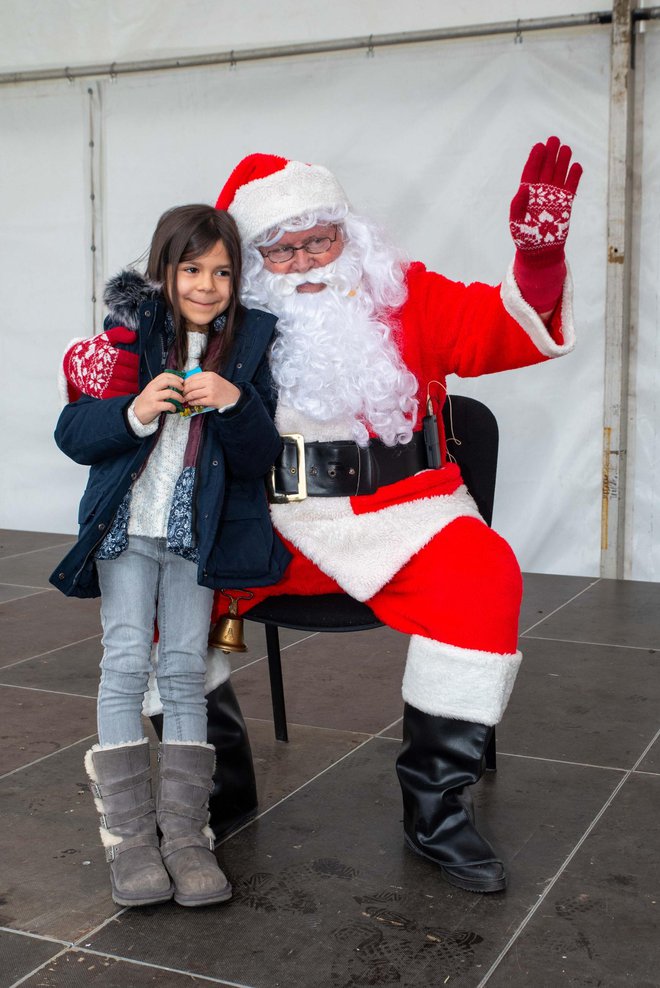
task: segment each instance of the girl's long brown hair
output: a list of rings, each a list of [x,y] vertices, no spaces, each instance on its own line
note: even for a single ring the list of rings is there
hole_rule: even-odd
[[[241,311],[239,296],[242,257],[240,239],[235,222],[228,213],[204,204],[193,204],[171,208],[160,217],[152,239],[145,273],[150,280],[160,283],[173,318],[175,333],[176,360],[178,369],[183,369],[187,359],[187,331],[180,309],[176,283],[177,266],[182,262],[192,260],[208,252],[220,241],[224,244],[231,264],[231,293],[229,305],[225,312],[226,321],[216,367],[207,369],[220,371],[233,342]]]

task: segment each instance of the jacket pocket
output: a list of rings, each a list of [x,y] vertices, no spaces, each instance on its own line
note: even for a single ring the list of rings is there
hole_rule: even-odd
[[[233,482],[230,486],[230,494],[226,499],[206,568],[209,577],[226,585],[232,578],[244,580],[263,578],[270,570],[274,535],[263,484]]]
[[[273,529],[265,519],[252,517],[239,520],[228,520],[221,524],[219,531],[219,540],[216,544],[211,560],[210,574],[226,581],[229,577],[244,580],[261,578],[269,571],[273,540]]]
[[[86,490],[80,502],[78,513],[78,524],[82,526],[88,523],[94,518],[104,494],[104,490],[99,484]]]

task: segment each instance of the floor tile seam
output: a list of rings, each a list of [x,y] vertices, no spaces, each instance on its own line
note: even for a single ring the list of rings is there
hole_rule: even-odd
[[[299,793],[359,751],[366,745],[375,740],[373,736],[368,736],[365,740],[317,773],[299,786],[248,821],[225,838],[216,842],[216,847],[233,839],[245,829],[253,824],[258,820],[264,817]]]
[[[297,641],[284,646],[280,645],[280,654],[319,635],[319,632],[314,632]],[[239,666],[232,670],[232,675],[267,659],[269,654],[265,653],[258,657],[243,665]]]
[[[29,931],[17,929],[5,926],[0,926],[0,933],[14,934],[26,938],[54,944],[68,949],[74,945],[74,941],[69,941],[54,937],[51,937]]]
[[[510,938],[476,987],[481,988],[485,986],[524,931],[547,898],[549,894],[566,870],[627,781],[628,777],[632,774],[632,770],[625,773],[624,777],[620,780],[564,861],[550,880],[543,891]]]
[[[633,767],[625,773],[571,851],[530,910],[477,986],[479,988],[486,985],[492,975],[510,950],[517,941],[552,889],[557,883],[624,786],[636,771],[637,767],[660,736],[660,729],[650,742]]]
[[[633,766],[630,772],[637,772],[641,763],[660,738],[660,728],[654,736],[650,741]]]
[[[0,582],[0,588],[4,587],[21,590],[31,590],[35,593],[23,595],[26,596],[30,596],[48,593],[49,594],[54,592],[54,588],[50,587],[45,587],[37,585],[26,585],[6,581]],[[3,604],[11,602],[10,600],[5,600],[0,602]],[[21,597],[12,599],[22,599]]]
[[[216,978],[188,969],[176,968],[125,956],[119,953],[99,950],[74,945],[71,949],[73,953],[116,960],[157,971],[191,976],[198,980],[210,983],[218,984],[232,988],[254,988],[245,983],[231,981],[224,978]]]
[[[613,766],[579,762],[566,759],[553,758],[542,756],[528,755],[507,751],[503,751],[498,748],[496,753],[498,757],[507,757],[560,765],[566,765],[606,771],[612,771],[622,773],[634,771],[634,767],[628,768],[620,766]]]
[[[73,742],[43,756],[0,775],[0,783],[4,780],[18,773],[34,767],[49,759],[57,756],[81,744],[88,743],[97,737],[96,731],[94,734],[80,738]]]
[[[102,637],[102,633],[101,632],[88,636],[82,639],[67,643],[63,645],[43,652],[28,656],[9,664],[0,667],[1,670],[10,669],[30,661],[67,649],[94,639]]]
[[[25,551],[4,556],[0,556],[0,564],[8,560],[20,558],[25,556],[48,551],[57,548],[62,548],[72,546],[75,542],[75,537],[72,537],[69,541],[41,547],[36,549]]]
[[[80,937],[72,943],[72,948],[81,948],[85,947],[84,941],[88,940],[97,935],[108,926],[116,921],[123,915],[129,911],[130,907],[118,907],[116,912],[114,912],[95,926],[88,930],[84,935]],[[85,946],[91,948],[91,942]]]
[[[344,735],[348,734],[351,735],[364,737],[366,739],[371,739],[378,736],[378,732],[354,730],[326,726],[328,725],[309,724],[296,721],[291,721],[287,719],[287,727],[293,727],[300,728],[304,730],[315,730],[330,733],[338,733]],[[272,718],[264,717],[263,718],[244,716],[246,723],[253,722],[261,724],[273,724]]]
[[[497,756],[508,757],[550,763],[560,765],[569,765],[577,767],[630,774],[637,774],[660,775],[660,773],[643,771],[638,768],[651,749],[660,738],[660,728],[646,745],[637,759],[630,768],[615,766],[578,762],[566,759],[550,758],[542,756],[527,755],[504,751],[497,749]]]
[[[587,645],[601,647],[641,651],[647,653],[650,651],[654,653],[660,652],[660,647],[656,645],[629,645],[620,643],[591,641],[582,639],[572,639],[560,638],[523,633],[519,637],[527,641],[532,641],[536,640],[554,642],[561,644],[570,644]]]
[[[592,582],[556,608],[531,625],[520,634],[526,634],[533,629],[546,621],[565,607],[572,603],[589,590],[601,582],[601,578],[595,578]]]
[[[11,984],[8,988],[17,988],[37,974],[49,965],[53,963],[66,954],[71,949],[70,947],[66,947],[57,952],[51,957],[47,959],[32,970]]]
[[[387,726],[377,733],[377,737],[389,740],[391,739],[383,737],[385,736],[385,732],[391,730],[399,724],[403,720],[403,716],[399,716]],[[394,738],[390,740],[400,740],[402,739]]]
[[[64,691],[42,688],[12,683],[8,683],[0,681],[0,688],[17,689],[33,692],[44,693],[53,696],[62,696],[74,698],[88,699],[96,701],[97,697],[96,694],[92,695],[72,693]]]

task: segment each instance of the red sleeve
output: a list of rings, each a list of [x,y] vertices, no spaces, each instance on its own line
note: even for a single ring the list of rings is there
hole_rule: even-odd
[[[465,378],[534,364],[545,360],[564,349],[560,307],[552,321],[549,333],[536,314],[521,298],[521,316],[514,319],[503,303],[501,288],[478,283],[465,285],[429,271],[421,264],[415,262],[407,271],[408,298],[399,313],[400,343],[406,363],[419,379],[442,378],[451,372]]]

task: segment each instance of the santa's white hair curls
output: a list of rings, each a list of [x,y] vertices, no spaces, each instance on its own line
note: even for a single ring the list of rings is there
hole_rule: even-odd
[[[330,212],[305,214],[266,235],[258,246],[272,246],[287,232],[302,232],[320,224],[335,224],[341,227],[344,246],[338,258],[330,264],[301,273],[282,274],[266,271],[257,245],[244,245],[242,300],[246,305],[266,308],[278,317],[277,332],[271,355],[272,370],[281,403],[318,422],[349,421],[353,440],[366,446],[370,430],[390,446],[411,441],[417,406],[417,381],[404,365],[392,336],[392,329],[384,319],[386,310],[397,310],[405,300],[404,257],[386,242],[376,225],[342,206]],[[318,293],[296,293],[298,284],[323,282],[328,288]]]

